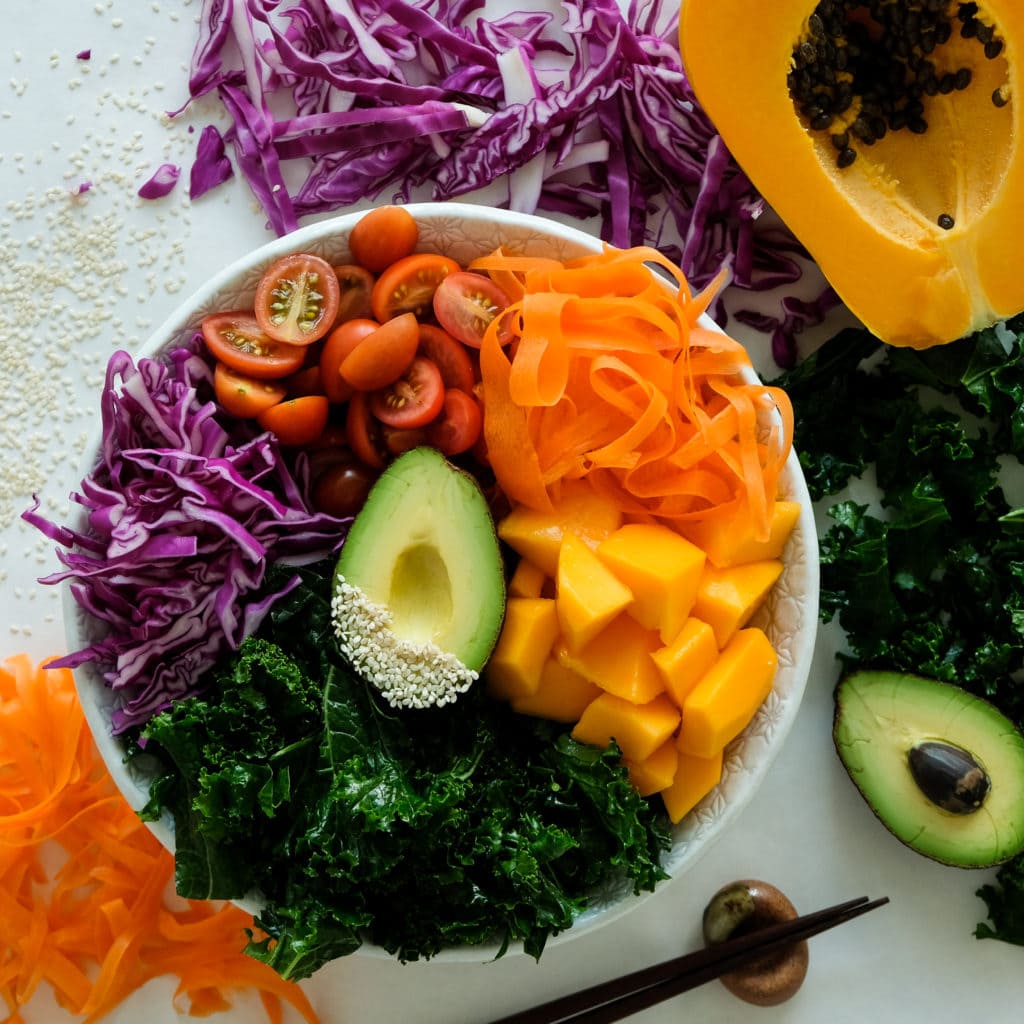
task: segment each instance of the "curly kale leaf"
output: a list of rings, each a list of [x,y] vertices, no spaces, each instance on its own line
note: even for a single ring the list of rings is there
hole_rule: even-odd
[[[988,909],[989,921],[978,924],[975,931],[976,938],[992,938],[1024,946],[1024,854],[1001,866],[997,872],[995,884],[986,884],[978,889],[977,895],[983,899]]]
[[[1024,720],[1024,696],[1013,675],[1024,666],[1024,534],[1021,511],[1013,509],[1002,488],[1006,465],[1017,466],[1024,419],[1024,365],[1020,340],[1001,328],[990,328],[960,342],[922,351],[887,347],[859,329],[840,332],[800,367],[779,379],[795,403],[796,444],[816,498],[834,495],[871,469],[881,494],[877,509],[846,499],[826,508],[832,523],[821,536],[821,614],[824,621],[838,619],[851,649],[845,661],[928,674],[963,686],[995,702],[1015,720]],[[1007,326],[1024,332],[1024,316]]]

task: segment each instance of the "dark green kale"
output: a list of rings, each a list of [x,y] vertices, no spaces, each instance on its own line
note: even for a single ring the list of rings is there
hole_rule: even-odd
[[[789,392],[795,411],[794,441],[813,499],[823,502],[873,473],[880,499],[876,507],[848,498],[824,506],[831,523],[821,535],[821,618],[827,622],[837,618],[850,648],[840,656],[845,667],[878,667],[926,675],[957,684],[989,700],[1020,725],[1024,717],[1024,510],[1008,501],[1003,484],[1014,474],[1020,479],[1024,440],[1024,315],[954,343],[922,351],[885,347],[864,330],[841,331],[805,362],[775,382]],[[1000,868],[998,885],[980,889],[993,923],[979,925],[976,935],[1024,943],[1024,854]]]
[[[776,382],[789,392],[795,411],[795,443],[814,499],[832,497],[859,478],[873,472],[881,502],[875,508],[848,498],[826,507],[831,524],[821,536],[821,612],[824,622],[837,618],[849,641],[845,663],[922,673],[957,684],[991,700],[1018,722],[1024,722],[1024,690],[1014,678],[1024,663],[1024,513],[1010,505],[1002,485],[1007,466],[1018,467],[1024,439],[1024,360],[1021,355],[1022,317],[1002,333],[993,328],[952,344],[923,351],[885,347],[865,331],[850,329],[839,333],[803,364]]]
[[[998,868],[995,884],[984,884],[976,893],[986,902],[991,923],[980,923],[975,930],[976,938],[992,938],[1024,946],[1024,857],[1019,857]]]
[[[337,656],[330,630],[330,565],[300,570],[301,582],[276,607],[260,631],[214,670],[202,695],[184,700],[154,719],[146,730],[147,750],[161,756],[168,768],[153,787],[150,815],[167,806],[175,816],[178,892],[202,898],[236,898],[256,892],[266,904],[255,922],[268,938],[251,940],[249,952],[289,978],[301,978],[370,940],[405,961],[432,956],[445,947],[469,943],[522,941],[528,953],[539,957],[548,937],[570,926],[595,889],[616,876],[628,879],[635,892],[652,889],[665,876],[659,861],[669,842],[667,821],[629,782],[614,747],[603,751],[574,742],[559,726],[514,714],[476,687],[451,707],[396,712],[385,704]]]

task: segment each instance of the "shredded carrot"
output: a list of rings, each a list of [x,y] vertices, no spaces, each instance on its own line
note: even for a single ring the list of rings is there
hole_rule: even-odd
[[[231,904],[181,900],[173,895],[174,859],[136,815],[116,788],[89,734],[70,672],[34,665],[26,655],[15,655],[0,664],[0,1009],[6,1004],[5,1024],[22,1024],[22,1012],[42,984],[48,984],[63,1009],[86,1022],[100,1021],[133,992],[157,976],[177,976],[175,1007],[194,1016],[208,1016],[231,1008],[230,995],[248,987],[258,994],[270,1024],[281,1023],[286,1002],[311,1024],[319,1020],[302,989],[243,952],[254,917]]]
[[[721,276],[695,296],[680,271],[658,251],[644,246],[621,251],[605,245],[602,252],[565,261],[509,255],[499,250],[470,264],[504,283],[513,303],[506,315],[490,325],[481,347],[485,445],[498,485],[511,501],[542,510],[550,508],[562,480],[589,477],[594,487],[631,515],[677,522],[746,515],[758,536],[767,536],[770,509],[792,441],[792,410],[786,393],[757,381],[748,353],[737,341],[699,322],[725,278]]]

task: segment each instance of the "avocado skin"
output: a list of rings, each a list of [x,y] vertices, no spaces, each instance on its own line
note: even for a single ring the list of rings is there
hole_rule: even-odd
[[[1005,862],[1024,849],[1024,735],[994,705],[954,685],[911,674],[883,671],[860,670],[843,677],[836,686],[833,740],[843,766],[874,814],[901,842],[922,855],[948,865],[965,868],[989,867]],[[914,746],[926,742],[946,743],[963,749],[983,767],[992,785],[978,811],[959,815],[943,809],[926,797],[914,780],[907,757]]]
[[[395,459],[377,480],[352,525],[340,553],[336,572],[378,604],[389,609],[394,616],[393,630],[404,639],[420,642],[428,639],[456,657],[469,669],[480,670],[497,641],[504,615],[505,591],[504,565],[494,523],[484,495],[476,479],[429,446],[410,449]]]

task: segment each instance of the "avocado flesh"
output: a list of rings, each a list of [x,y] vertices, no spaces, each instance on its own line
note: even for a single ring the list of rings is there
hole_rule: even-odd
[[[863,797],[883,824],[906,845],[934,860],[961,867],[984,867],[1002,863],[1024,849],[1024,738],[1009,719],[987,702],[955,686],[927,678],[893,672],[858,671],[841,680],[836,690],[833,737],[840,759]],[[925,796],[912,775],[908,759],[911,749],[925,741],[948,744],[966,751],[988,776],[990,787],[979,807],[970,813],[951,813]]]
[[[489,508],[477,482],[434,449],[421,447],[402,454],[381,474],[351,526],[340,555],[336,573],[391,615],[390,630],[409,644],[431,644],[458,659],[468,669],[478,671],[486,661],[497,640],[504,614],[505,588],[503,561]]]

